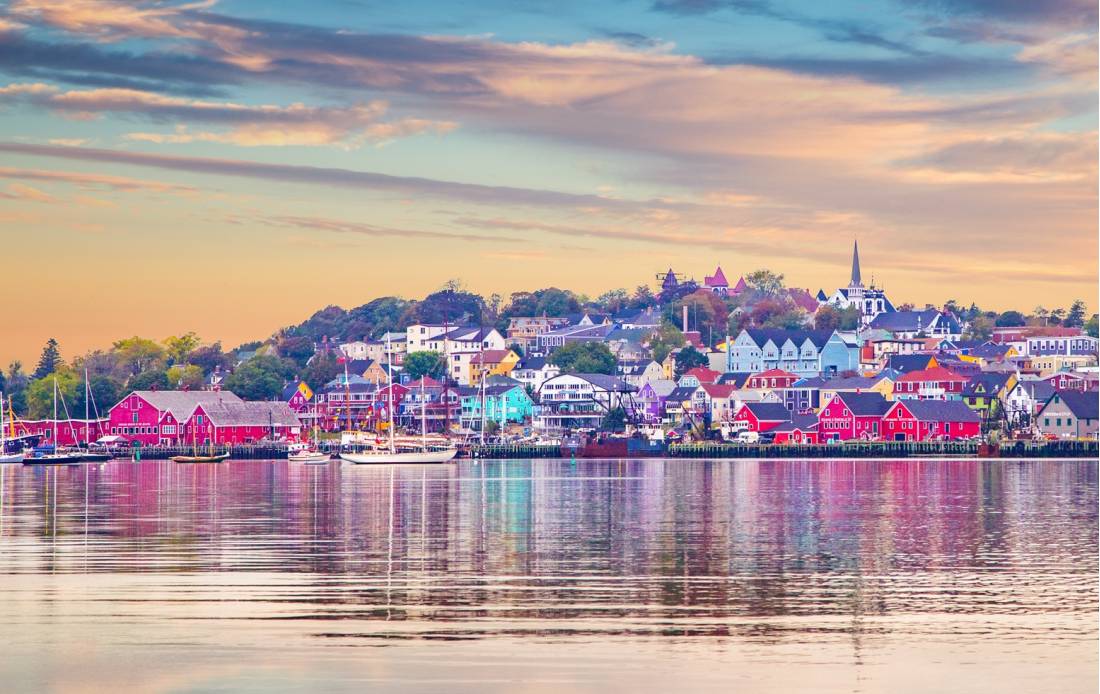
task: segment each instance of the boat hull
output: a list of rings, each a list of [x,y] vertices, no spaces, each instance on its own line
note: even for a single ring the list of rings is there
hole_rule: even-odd
[[[23,464],[28,465],[60,465],[79,464],[83,457],[79,454],[53,454],[37,457],[31,457],[23,459]]]
[[[172,461],[178,463],[219,463],[229,459],[229,453],[224,454],[208,456],[174,456],[169,459]]]
[[[293,453],[288,456],[288,460],[291,462],[316,463],[326,463],[330,461],[332,457],[328,454],[319,452],[304,452],[302,453]]]
[[[85,453],[80,456],[82,462],[105,462],[109,461],[114,457],[108,453]]]
[[[0,453],[0,464],[11,463],[22,463],[25,459],[25,455],[21,453],[4,454]]]
[[[342,460],[356,464],[420,464],[443,463],[448,462],[454,458],[457,453],[457,449],[443,449],[436,451],[359,453],[341,453]]]

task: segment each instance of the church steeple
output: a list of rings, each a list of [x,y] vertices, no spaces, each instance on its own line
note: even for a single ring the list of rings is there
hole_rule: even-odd
[[[858,250],[858,241],[854,241],[853,255],[851,275],[850,286],[855,287],[862,286]]]

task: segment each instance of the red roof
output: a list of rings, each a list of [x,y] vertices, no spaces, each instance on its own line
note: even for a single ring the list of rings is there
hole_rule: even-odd
[[[708,287],[728,287],[728,282],[720,266],[718,266],[713,276],[706,276],[704,284]]]
[[[748,287],[743,277],[741,277],[738,282],[734,287],[734,291],[739,293],[748,289]]]
[[[730,396],[736,389],[735,384],[723,384],[707,383],[700,386],[711,398],[729,398]]]
[[[697,378],[701,384],[711,383],[715,383],[722,374],[720,372],[704,367],[695,367],[684,373],[684,376],[693,376]]]
[[[908,382],[912,381],[919,382],[966,381],[970,380],[968,378],[943,367],[939,366],[910,372],[904,374],[897,379],[898,382]]]
[[[472,358],[472,363],[499,363],[512,351],[508,349],[502,349],[500,350],[485,350]]]
[[[748,379],[757,378],[788,378],[798,380],[798,376],[792,373],[777,368],[773,368],[760,373],[752,374]]]
[[[425,376],[420,379],[412,381],[406,384],[409,389],[419,389],[422,381],[424,387],[429,388],[438,387],[442,384],[440,382],[427,376]]]

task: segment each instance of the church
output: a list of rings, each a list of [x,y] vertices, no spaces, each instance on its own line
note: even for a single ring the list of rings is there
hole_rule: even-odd
[[[862,315],[862,321],[864,325],[868,324],[877,316],[883,313],[892,313],[897,310],[886,296],[884,290],[875,287],[873,282],[867,288],[862,284],[858,247],[858,240],[854,244],[850,282],[848,286],[837,289],[833,295],[826,297],[823,291],[819,291],[817,298],[820,302],[830,304],[840,309],[858,308]]]

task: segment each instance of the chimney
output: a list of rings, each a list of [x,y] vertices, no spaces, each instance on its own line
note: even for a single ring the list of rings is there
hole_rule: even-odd
[[[688,308],[685,304],[682,308],[682,331],[686,333],[688,330]]]

